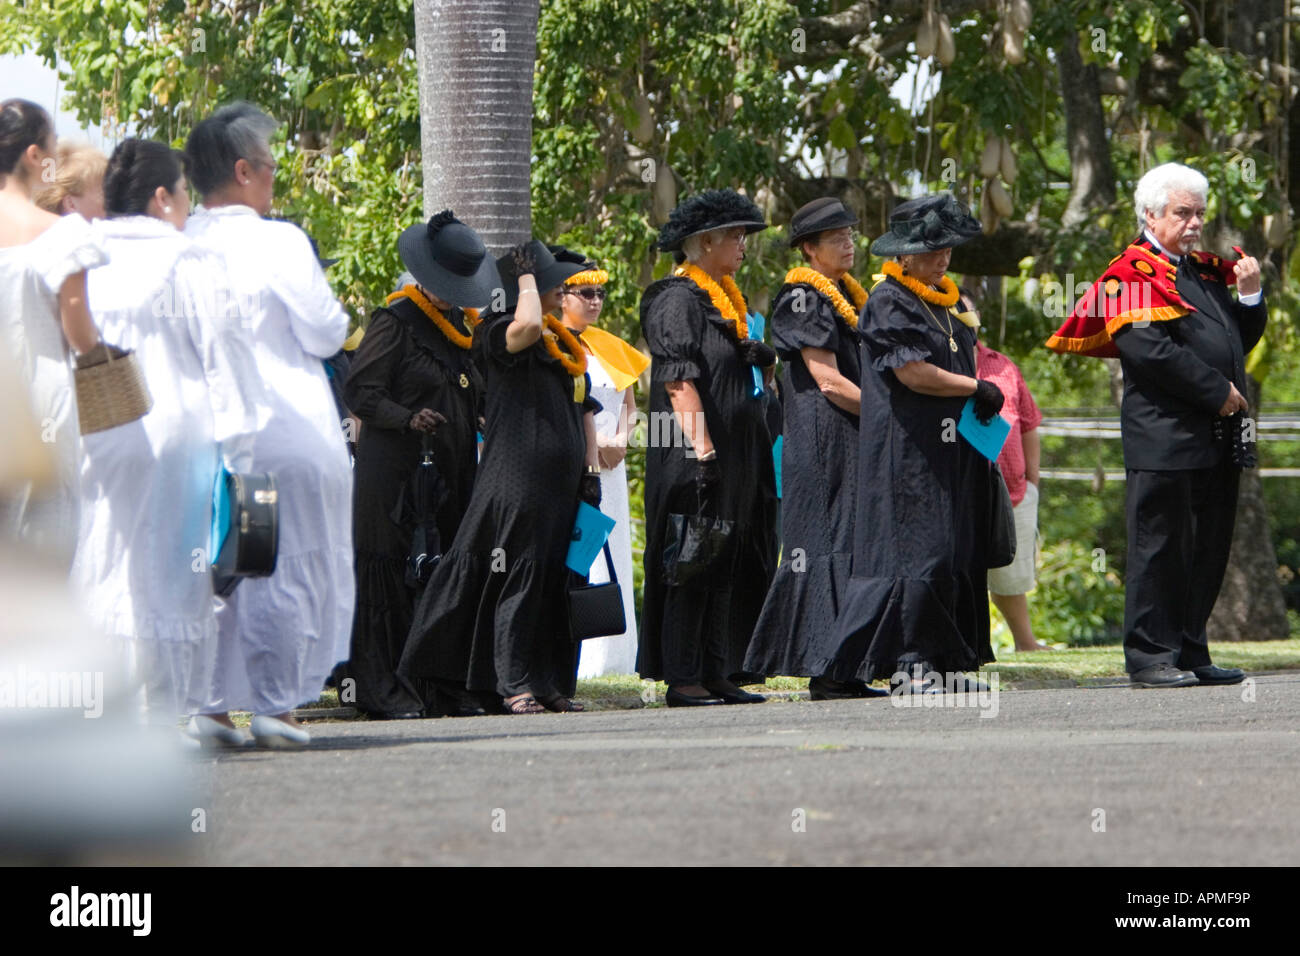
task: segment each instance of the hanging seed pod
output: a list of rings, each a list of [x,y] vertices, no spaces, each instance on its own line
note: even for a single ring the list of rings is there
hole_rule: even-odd
[[[987,183],[986,191],[990,198],[991,204],[996,213],[1002,218],[1010,218],[1015,210],[1010,196],[999,180],[993,179]]]
[[[1032,8],[1028,0],[1011,0],[1009,13],[1011,21],[1022,35],[1027,32],[1032,22]]]
[[[663,224],[667,221],[672,211],[677,205],[677,188],[674,174],[669,166],[665,163],[658,167],[652,193],[652,214],[656,224]]]
[[[1008,141],[1002,139],[1000,153],[999,168],[1002,179],[1009,185],[1014,185],[1018,174],[1018,168],[1015,156]]]
[[[946,15],[940,14],[937,23],[937,58],[942,66],[949,66],[956,60],[955,44],[949,19]]]
[[[648,97],[644,92],[638,91],[635,101],[637,116],[636,126],[633,132],[634,139],[641,144],[649,145],[655,132],[655,126],[653,109]]]
[[[1288,209],[1284,206],[1278,213],[1265,217],[1265,228],[1266,240],[1271,248],[1280,248],[1285,246],[1289,237],[1290,225]]]
[[[986,187],[983,191],[980,209],[980,216],[982,231],[985,235],[992,235],[998,227],[999,218],[991,203],[990,190]]]
[[[918,26],[915,43],[918,57],[923,60],[933,55],[936,48],[936,28],[932,18],[931,11],[927,9]]]
[[[1001,153],[1001,140],[997,135],[989,134],[986,138],[980,161],[980,174],[982,178],[988,179],[996,175],[999,170]]]
[[[1006,61],[1013,65],[1023,64],[1025,58],[1024,54],[1023,35],[1019,33],[1010,25],[1003,25],[1003,54]]]

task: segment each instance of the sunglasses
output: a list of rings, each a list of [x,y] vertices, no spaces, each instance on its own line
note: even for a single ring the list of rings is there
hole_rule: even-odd
[[[568,293],[579,296],[588,301],[602,301],[606,299],[607,295],[607,290],[603,287],[594,287],[596,288],[565,289]]]

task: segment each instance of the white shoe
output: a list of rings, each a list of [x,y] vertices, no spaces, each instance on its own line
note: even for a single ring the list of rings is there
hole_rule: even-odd
[[[257,715],[253,717],[250,728],[257,745],[271,749],[300,749],[310,743],[310,736],[306,730],[292,725],[273,717]]]
[[[206,715],[194,715],[187,726],[187,733],[194,738],[205,748],[239,748],[246,746],[247,738],[239,729],[227,726]]]

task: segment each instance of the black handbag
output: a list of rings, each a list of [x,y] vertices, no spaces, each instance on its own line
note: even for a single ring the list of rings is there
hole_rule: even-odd
[[[663,557],[664,584],[670,586],[706,589],[711,584],[729,588],[734,554],[734,522],[701,514],[693,515],[670,513],[668,517],[666,541]]]
[[[275,570],[278,552],[278,491],[273,473],[235,474],[224,471],[224,491],[218,487],[214,508],[224,509],[215,523],[226,530],[223,538],[216,542],[217,557],[212,563],[213,589],[218,596],[229,597],[243,577],[270,576]]]
[[[586,583],[569,588],[569,618],[571,635],[574,641],[621,634],[627,631],[623,600],[609,546],[607,541],[602,548],[607,565],[610,579],[608,583],[591,585]]]
[[[990,530],[988,542],[988,556],[987,567],[991,569],[1005,567],[1013,562],[1016,552],[1016,533],[1013,507],[1005,481],[998,467],[992,466],[990,470],[991,497],[990,508]]]

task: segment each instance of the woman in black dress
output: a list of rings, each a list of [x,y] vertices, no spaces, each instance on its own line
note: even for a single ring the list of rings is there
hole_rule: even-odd
[[[772,308],[773,341],[783,362],[782,394],[786,424],[782,455],[782,518],[784,558],[773,580],[746,657],[745,670],[770,676],[810,676],[810,696],[815,700],[881,696],[887,692],[869,688],[832,645],[838,608],[851,574],[857,483],[858,424],[861,400],[857,325],[868,295],[850,273],[854,263],[853,228],[859,220],[834,196],[812,201],[796,212],[790,223],[790,246],[800,249],[807,265],[790,270]]]
[[[956,426],[967,398],[974,397],[974,416],[987,421],[1000,410],[1003,398],[995,384],[975,378],[976,319],[955,310],[959,292],[945,273],[953,247],[978,234],[981,225],[948,193],[906,201],[891,213],[890,230],[873,244],[872,253],[898,257],[883,267],[887,278],[873,288],[858,329],[862,339],[862,397],[858,463],[859,487],[852,574],[841,608],[828,672],[851,673],[866,681],[889,677],[900,691],[937,691],[945,688],[923,676],[937,671],[955,689],[978,689],[982,686],[959,675],[992,659],[986,578],[994,466],[957,433]]]
[[[505,296],[505,312],[487,315],[476,329],[474,349],[486,379],[487,397],[483,452],[469,506],[453,543],[432,576],[419,603],[398,672],[406,679],[430,678],[461,683],[472,693],[503,700],[509,713],[526,714],[583,709],[570,699],[576,687],[577,648],[568,631],[566,556],[580,499],[598,508],[601,495],[594,413],[600,408],[591,398],[584,350],[551,313],[559,310],[563,280],[583,269],[579,263],[557,261],[545,245],[535,239],[498,260]]]
[[[776,355],[771,348],[748,337],[745,302],[732,277],[743,260],[746,234],[767,228],[759,208],[732,190],[715,190],[690,198],[675,210],[660,233],[659,249],[674,252],[682,264],[673,275],[648,286],[641,301],[642,329],[652,354],[650,404],[652,436],[647,449],[645,507],[644,597],[637,668],[642,677],[667,681],[669,706],[762,702],[763,696],[742,691],[732,680],[745,680],[743,658],[775,566],[775,479],[766,400],[755,392],[754,368],[762,368],[765,382],[770,382]],[[703,587],[667,585],[663,565],[670,515],[699,513],[733,522],[733,562],[711,574]],[[666,419],[671,428],[655,426]]]
[[[376,717],[416,716],[423,707],[395,677],[419,592],[418,578],[408,574],[407,564],[418,523],[432,519],[444,548],[451,543],[469,501],[476,468],[476,436],[483,403],[483,380],[470,358],[471,333],[466,321],[478,316],[472,305],[486,304],[499,282],[496,266],[477,234],[446,210],[425,223],[410,226],[399,238],[399,253],[416,281],[388,297],[387,305],[375,311],[351,365],[343,391],[346,404],[363,423],[356,453],[353,528],[356,557],[357,603],[347,675],[355,681],[355,707]],[[431,451],[438,482],[432,501],[416,501],[414,481],[426,447]],[[421,515],[421,505],[433,507],[433,514]],[[432,704],[432,687],[420,696]]]

